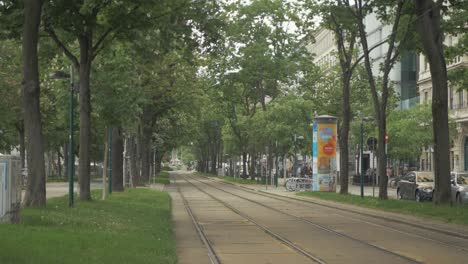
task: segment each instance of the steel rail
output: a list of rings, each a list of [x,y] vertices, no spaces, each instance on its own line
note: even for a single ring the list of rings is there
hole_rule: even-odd
[[[292,201],[296,204],[305,206],[314,209],[314,207],[307,204],[310,204],[323,207],[330,209],[335,209],[358,215],[396,223],[402,225],[406,225],[417,228],[424,231],[428,231],[441,234],[447,236],[452,236],[459,239],[468,240],[468,236],[467,236],[449,231],[430,227],[426,227],[416,224],[407,222],[369,214],[348,209],[319,203],[312,201],[308,201],[292,197],[280,196],[280,195],[268,193],[260,190],[259,191],[253,190],[243,186],[238,186],[229,182],[217,181],[203,176],[199,176],[214,182],[215,182],[232,187],[237,190],[255,194],[277,200],[288,202]],[[356,220],[382,228],[387,230],[433,242],[449,247],[457,248],[459,250],[468,252],[468,248],[463,247],[453,243],[444,242],[420,235],[401,231],[397,229],[383,225],[374,223],[354,217],[347,216],[335,213],[338,216],[343,218]]]
[[[194,226],[195,226],[198,235],[207,249],[208,251],[208,255],[212,264],[220,264],[221,262],[218,257],[211,244],[205,234],[198,221],[193,213],[189,204],[185,197],[181,191],[178,185],[176,184],[177,188],[177,190],[179,193],[182,199],[184,206],[190,217]],[[174,183],[176,183],[176,181],[174,177]]]
[[[344,237],[351,240],[378,250],[384,253],[389,254],[413,263],[423,263],[419,261],[409,257],[405,256],[384,248],[359,239],[340,232],[334,230],[324,226],[320,224],[315,223],[305,218],[293,215],[267,205],[265,205],[254,200],[247,198],[241,196],[217,187],[194,178],[190,177],[190,178],[206,185],[234,196],[248,201],[269,209],[282,214],[292,217],[314,226],[318,228],[338,236]],[[241,188],[237,190],[242,190]],[[254,194],[259,194],[255,193],[251,192]]]
[[[278,234],[274,232],[268,228],[260,224],[247,215],[234,208],[225,202],[214,196],[205,191],[193,183],[188,180],[184,178],[185,181],[192,185],[201,192],[205,194],[214,200],[220,203],[224,206],[240,216],[244,218],[271,236],[284,244],[289,247],[305,256],[316,263],[325,264],[326,262],[318,257],[308,252],[295,244],[291,241]]]

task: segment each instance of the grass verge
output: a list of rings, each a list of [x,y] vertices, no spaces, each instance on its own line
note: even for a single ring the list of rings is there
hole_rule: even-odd
[[[249,179],[237,178],[225,176],[221,176],[223,177],[218,177],[226,181],[233,182],[241,184],[258,184],[257,181]]]
[[[66,197],[49,199],[46,208],[27,208],[22,211],[22,223],[18,225],[0,224],[0,263],[146,263],[177,263],[175,244],[171,224],[171,201],[168,194],[147,189],[131,189],[122,193],[114,193],[105,201],[99,200],[101,191],[92,191],[93,201],[88,202],[77,201],[75,208],[69,209]]]
[[[312,192],[309,191],[297,193],[298,196],[304,196],[317,198],[332,201],[349,204],[386,211],[400,213],[422,217],[426,217],[450,223],[468,225],[468,205],[462,205],[464,206],[456,205],[452,206],[448,205],[435,205],[431,202],[424,202],[418,203],[414,201],[404,200],[395,200],[391,199],[387,200],[379,200],[378,198],[368,197],[362,198],[357,195],[341,195],[337,193],[319,192]]]

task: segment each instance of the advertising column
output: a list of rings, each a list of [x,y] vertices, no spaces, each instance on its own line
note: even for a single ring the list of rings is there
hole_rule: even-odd
[[[324,115],[322,116],[314,117],[313,132],[313,144],[312,148],[313,160],[313,168],[312,191],[323,191],[336,192],[336,170],[337,166],[336,162],[337,130],[337,118],[332,116]]]

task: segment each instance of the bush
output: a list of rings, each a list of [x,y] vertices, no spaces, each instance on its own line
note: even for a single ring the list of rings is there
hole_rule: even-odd
[[[163,166],[162,169],[164,171],[173,171],[173,169],[171,167],[167,166]]]
[[[160,184],[168,185],[170,184],[170,180],[166,178],[155,178],[155,181],[153,182]]]
[[[162,171],[155,177],[160,178],[164,178],[168,179],[170,176],[169,172],[167,171]]]

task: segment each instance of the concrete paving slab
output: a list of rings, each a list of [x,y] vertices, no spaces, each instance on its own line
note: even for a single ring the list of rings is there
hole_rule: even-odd
[[[245,192],[245,189],[226,184],[222,184],[200,177],[201,182],[190,179],[196,186],[240,211],[256,222],[294,243],[296,245],[329,263],[410,263],[414,262],[433,263],[465,263],[468,258],[468,239],[459,238],[405,224],[415,219],[419,224],[432,226],[433,222],[408,216],[397,215],[400,222],[391,221],[384,218],[374,218],[370,214],[381,214],[389,217],[393,214],[384,212],[315,199],[297,197],[292,193],[269,188],[271,194],[279,194],[301,200],[312,201],[313,203],[290,200],[282,201],[269,197],[261,196],[257,193]],[[184,184],[184,188],[191,196],[195,214],[203,219],[202,226],[223,263],[301,263],[294,260],[298,256],[297,252],[273,239],[263,231],[247,221],[241,221],[242,217],[228,210],[220,203],[188,184]],[[444,224],[436,224],[437,228],[444,228]],[[259,203],[253,203],[244,199],[245,198]],[[227,190],[230,194],[216,188]],[[264,208],[264,204],[273,208]],[[304,222],[301,218],[312,223]]]
[[[208,251],[198,235],[190,217],[183,204],[182,198],[174,187],[171,187],[167,189],[172,197],[172,217],[174,234],[177,244],[177,248],[178,264],[209,264],[211,261],[208,255]]]

